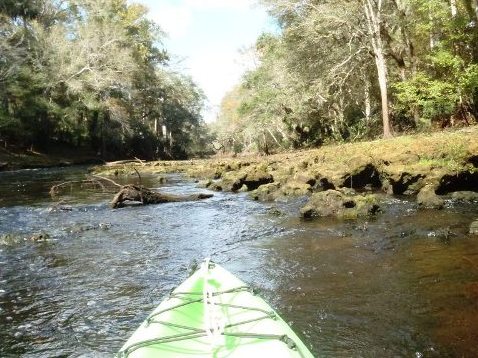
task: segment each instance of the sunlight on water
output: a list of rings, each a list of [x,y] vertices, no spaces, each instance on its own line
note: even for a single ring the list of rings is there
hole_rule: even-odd
[[[344,222],[329,220],[306,222],[297,219],[297,208],[302,201],[262,204],[249,200],[245,194],[217,193],[207,201],[174,203],[114,210],[108,208],[112,193],[93,193],[73,188],[59,205],[47,194],[51,185],[84,177],[85,168],[57,169],[0,174],[0,335],[0,356],[46,357],[68,355],[111,356],[166,294],[188,276],[192,268],[205,257],[209,256],[253,286],[268,300],[304,339],[314,352],[321,356],[404,356],[429,357],[478,355],[478,239],[467,234],[468,224],[478,216],[478,204],[460,204],[442,211],[418,211],[412,203],[396,200],[385,205],[385,213],[374,221]],[[163,185],[155,176],[143,178],[145,184],[163,191],[179,194],[201,191],[192,183],[172,174]],[[42,239],[34,242],[31,237],[43,233]]]

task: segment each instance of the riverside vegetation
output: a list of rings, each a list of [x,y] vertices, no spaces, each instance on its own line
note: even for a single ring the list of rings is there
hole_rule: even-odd
[[[174,172],[182,172],[197,180],[200,186],[213,190],[237,192],[242,191],[248,192],[252,199],[264,201],[282,200],[287,197],[310,196],[308,204],[301,209],[300,215],[305,218],[331,215],[347,219],[375,215],[380,212],[380,202],[386,194],[416,198],[419,207],[440,209],[444,207],[446,199],[478,201],[478,126],[457,130],[424,135],[416,135],[358,143],[325,146],[319,149],[286,153],[268,156],[255,156],[220,158],[206,160],[134,162],[95,167],[94,172],[113,176],[136,175],[136,170],[159,174]]]

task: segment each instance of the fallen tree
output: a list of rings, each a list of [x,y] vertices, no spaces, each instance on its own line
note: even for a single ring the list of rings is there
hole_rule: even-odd
[[[201,194],[203,193],[182,196],[180,195],[166,194],[155,191],[140,185],[129,184],[125,185],[118,184],[114,180],[96,175],[94,175],[84,180],[69,181],[58,184],[51,187],[50,192],[51,197],[55,199],[59,197],[66,188],[71,190],[74,185],[84,189],[108,191],[113,193],[116,192],[111,203],[111,208],[120,208],[129,204],[131,205],[135,204],[142,205],[157,204],[171,202],[179,202],[200,200],[209,198],[213,196],[212,194]],[[141,183],[141,175],[137,172],[139,178]],[[114,188],[120,188],[116,193],[118,189],[112,190]]]
[[[164,203],[171,202],[175,202],[192,201],[210,198],[213,194],[202,194],[202,193],[183,196],[179,196],[177,195],[160,193],[141,186],[129,184],[121,187],[120,191],[116,194],[111,203],[112,208],[117,208],[124,207],[126,202],[136,202],[143,205]]]

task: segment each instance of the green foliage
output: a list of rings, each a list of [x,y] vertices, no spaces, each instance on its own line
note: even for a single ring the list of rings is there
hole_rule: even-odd
[[[452,84],[438,80],[435,80],[422,73],[418,73],[412,79],[402,82],[397,83],[393,86],[396,91],[396,109],[404,113],[408,116],[419,115],[421,124],[427,127],[431,125],[432,120],[440,118],[443,116],[450,116],[454,111],[458,98],[455,88]]]
[[[429,126],[434,121],[443,121],[453,116],[461,116],[475,106],[474,101],[478,88],[478,68],[476,63],[468,64],[461,57],[443,49],[439,49],[427,57],[428,65],[424,70],[418,72],[408,80],[394,84],[396,92],[396,109],[409,116],[418,115],[423,123]]]
[[[196,140],[197,131],[191,129],[200,127],[203,96],[191,81],[167,70],[168,54],[160,47],[162,31],[146,17],[147,11],[145,7],[122,0],[66,0],[32,0],[23,2],[5,0],[0,6],[0,137],[10,143],[23,146],[47,147],[57,142],[93,149],[104,157],[137,156],[148,158],[185,156],[191,153],[190,146],[195,145],[195,152],[205,143]],[[164,125],[167,132],[167,138],[161,134]]]
[[[261,0],[272,16],[277,20],[281,30],[277,35],[263,34],[257,41],[254,50],[258,65],[243,77],[241,85],[225,96],[218,122],[214,129],[221,147],[225,151],[276,150],[316,146],[326,142],[351,141],[379,137],[382,131],[381,117],[383,89],[388,90],[392,122],[395,132],[415,130],[429,130],[433,127],[475,123],[478,116],[478,22],[475,0],[456,1],[456,10],[449,1],[435,0],[371,1]],[[378,76],[380,65],[388,83],[381,87]],[[385,57],[382,66],[377,60],[379,53]]]

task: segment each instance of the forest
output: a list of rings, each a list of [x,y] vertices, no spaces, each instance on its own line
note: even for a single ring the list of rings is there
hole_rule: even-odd
[[[124,0],[3,0],[0,4],[0,147],[44,150],[66,146],[79,151],[89,151],[102,158],[183,159],[213,153],[269,153],[286,150],[316,147],[324,144],[366,140],[416,132],[428,132],[444,128],[476,124],[478,115],[478,0],[260,0],[257,5],[265,7],[278,26],[275,32],[262,34],[250,50],[255,60],[255,67],[243,75],[241,81],[224,96],[217,121],[210,124],[204,123],[202,115],[206,99],[202,91],[191,78],[174,70],[167,49],[161,44],[166,34],[147,17],[148,10],[142,5]]]
[[[332,142],[337,143],[388,137],[404,133],[427,132],[449,127],[477,124],[478,111],[478,0],[262,0],[261,3],[278,23],[281,30],[274,34],[263,34],[252,49],[258,66],[244,76],[239,84],[224,97],[219,118],[214,127],[219,147],[225,152],[259,151],[265,153],[293,148],[313,147]]]
[[[203,92],[188,77],[176,72],[168,66],[169,56],[161,41],[164,35],[159,27],[147,18],[147,10],[144,6],[123,0],[1,0],[0,8],[0,145],[5,148],[27,148],[32,151],[66,147],[92,152],[102,158],[138,157],[146,159],[159,158],[185,158],[199,153],[207,138],[206,129],[201,117],[204,100]]]

